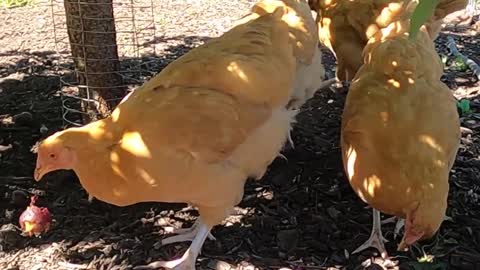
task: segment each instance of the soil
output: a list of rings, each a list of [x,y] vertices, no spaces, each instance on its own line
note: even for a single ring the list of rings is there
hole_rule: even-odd
[[[286,147],[283,153],[287,159],[277,158],[261,181],[248,181],[243,200],[232,217],[213,229],[216,241],[207,240],[197,262],[198,269],[480,269],[480,89],[478,81],[469,69],[457,68],[445,45],[447,34],[454,38],[460,51],[479,63],[480,48],[477,33],[465,28],[445,29],[437,41],[438,53],[448,59],[442,80],[450,87],[457,98],[470,100],[471,112],[461,115],[462,131],[461,147],[451,173],[448,218],[434,238],[416,245],[406,252],[395,251],[399,240],[393,237],[393,222],[383,226],[384,235],[389,241],[386,245],[392,261],[383,261],[373,248],[357,254],[350,253],[368,238],[371,228],[371,209],[355,195],[343,173],[339,144],[340,117],[347,89],[334,87],[317,93],[302,109],[292,133],[295,148]],[[13,147],[0,152],[0,269],[127,269],[160,258],[167,259],[181,255],[190,243],[175,244],[161,247],[154,244],[173,228],[191,226],[199,213],[184,204],[143,203],[125,207],[117,207],[94,199],[92,203],[87,202],[87,194],[70,172],[63,171],[50,174],[41,182],[34,182],[32,176],[36,156],[29,150],[38,141],[67,125],[62,118],[61,77],[73,73],[67,45],[55,40],[50,13],[51,7],[42,1],[32,6],[0,10],[0,73],[0,145]],[[206,0],[199,1],[167,0],[154,9],[156,33],[146,33],[141,53],[123,46],[120,51],[124,68],[129,69],[132,59],[139,62],[153,59],[154,64],[142,66],[151,73],[135,75],[139,82],[129,84],[132,88],[159,71],[167,64],[193,47],[226,31],[234,20],[244,15],[253,1],[234,1]],[[40,196],[39,206],[48,206],[54,218],[51,230],[39,237],[20,236],[18,218],[28,204],[27,197],[33,194]],[[331,77],[334,73],[335,59],[328,50],[324,50],[324,63]],[[140,8],[140,18],[149,18],[149,8]],[[135,4],[150,6],[150,1],[140,0]]]

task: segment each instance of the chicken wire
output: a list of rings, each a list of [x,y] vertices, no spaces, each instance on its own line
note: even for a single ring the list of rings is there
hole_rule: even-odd
[[[479,13],[479,9],[480,5],[478,5],[479,0],[469,0],[466,8],[466,12],[471,15],[473,16],[478,14]]]
[[[113,18],[87,18],[100,21],[114,19],[117,45],[120,64],[120,68],[114,72],[120,75],[123,79],[124,84],[115,87],[125,87],[129,92],[159,71],[161,64],[156,63],[160,60],[156,56],[155,42],[156,33],[154,12],[155,8],[153,0],[113,0]],[[83,25],[76,29],[67,29],[64,1],[74,2],[78,5],[91,5],[96,6],[104,4],[96,1],[82,0],[47,0],[51,13],[55,46],[57,53],[61,57],[60,61],[70,68],[70,71],[63,74],[59,74],[61,83],[62,117],[65,126],[83,126],[82,115],[88,114],[81,109],[80,102],[99,103],[90,95],[92,87],[85,84],[80,84],[76,78],[77,71],[73,68],[73,57],[71,56],[68,31],[82,31]],[[469,0],[466,12],[478,13],[479,5],[476,3],[480,0]],[[107,61],[110,59],[91,59],[83,58],[84,63],[91,61]],[[80,89],[86,90],[86,97],[80,97]],[[98,48],[104,47],[104,44],[96,44]],[[105,35],[112,34],[108,32],[104,32]]]
[[[85,65],[84,71],[77,70],[73,67],[74,59],[71,53],[68,31],[76,31],[82,34],[82,44],[73,44],[82,47],[88,46],[100,49],[113,45],[105,44],[87,44],[84,39],[85,32],[84,25],[85,20],[95,20],[100,23],[106,20],[114,20],[119,64],[119,69],[112,72],[98,73],[94,75],[112,73],[122,76],[122,84],[109,86],[108,89],[118,87],[126,89],[127,93],[131,91],[156,73],[158,69],[154,40],[156,35],[154,16],[154,5],[153,0],[113,0],[113,18],[103,17],[85,17],[81,15],[76,18],[81,22],[78,30],[67,27],[64,0],[53,0],[49,0],[56,50],[62,61],[70,70],[59,75],[61,84],[62,118],[65,126],[83,126],[82,115],[88,114],[82,109],[81,102],[97,105],[98,101],[93,96],[94,87],[88,85],[89,75],[87,63],[94,61],[112,61],[117,59],[95,59],[89,58],[84,49],[82,60]],[[77,5],[92,5],[93,7],[106,4],[95,1],[91,2],[84,0],[65,0]],[[83,72],[86,84],[79,83],[77,76],[78,72]],[[111,36],[113,32],[89,32],[97,35],[102,34]],[[97,119],[102,117],[89,115],[91,119]],[[87,95],[80,95],[82,89]],[[120,101],[111,99],[105,101]]]

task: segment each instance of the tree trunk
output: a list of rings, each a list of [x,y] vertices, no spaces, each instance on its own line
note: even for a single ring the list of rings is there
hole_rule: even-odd
[[[64,0],[67,27],[71,50],[76,68],[77,79],[79,84],[79,91],[82,98],[87,98],[92,101],[82,101],[82,110],[87,113],[83,118],[84,124],[108,116],[112,110],[119,102],[126,92],[126,87],[123,86],[123,79],[119,72],[120,68],[117,49],[115,24],[112,0]]]

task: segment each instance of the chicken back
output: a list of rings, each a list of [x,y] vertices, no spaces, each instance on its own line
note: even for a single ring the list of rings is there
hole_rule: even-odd
[[[284,8],[286,11],[282,19],[289,27],[289,41],[293,48],[293,52],[297,63],[295,78],[295,82],[292,91],[292,95],[287,107],[291,109],[297,109],[313,96],[317,90],[327,87],[332,81],[325,81],[325,70],[322,61],[322,53],[319,47],[318,28],[307,1],[305,0],[260,0],[253,5],[251,12],[236,22],[236,24],[242,24],[266,14],[271,13],[279,7]]]

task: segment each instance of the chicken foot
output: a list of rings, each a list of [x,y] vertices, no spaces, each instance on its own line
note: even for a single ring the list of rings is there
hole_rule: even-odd
[[[358,253],[368,248],[373,247],[377,249],[380,253],[383,259],[388,257],[388,255],[385,248],[384,243],[389,241],[383,237],[381,229],[381,222],[380,213],[377,209],[372,209],[373,211],[372,215],[373,217],[373,221],[371,234],[369,239],[363,244],[354,251],[353,250],[352,254]]]
[[[178,235],[171,236],[161,240],[161,245],[163,246],[164,245],[181,242],[193,241],[199,230],[199,225],[202,224],[200,218],[198,218],[195,222],[190,228],[178,229],[173,232],[174,233]],[[209,231],[207,237],[207,238],[211,240],[215,241],[216,239]]]
[[[203,245],[209,234],[212,227],[205,224],[200,221],[198,225],[197,224],[196,234],[189,248],[185,252],[181,258],[169,261],[159,261],[153,262],[147,265],[137,266],[132,269],[136,270],[158,269],[162,267],[166,269],[179,270],[194,270],[196,260],[201,251]]]
[[[405,221],[405,219],[400,218],[396,217],[392,217],[387,219],[386,219],[381,222],[381,224],[387,224],[395,221],[396,220],[397,220],[395,225],[394,232],[394,238],[395,240],[400,233],[400,230],[404,227]]]

